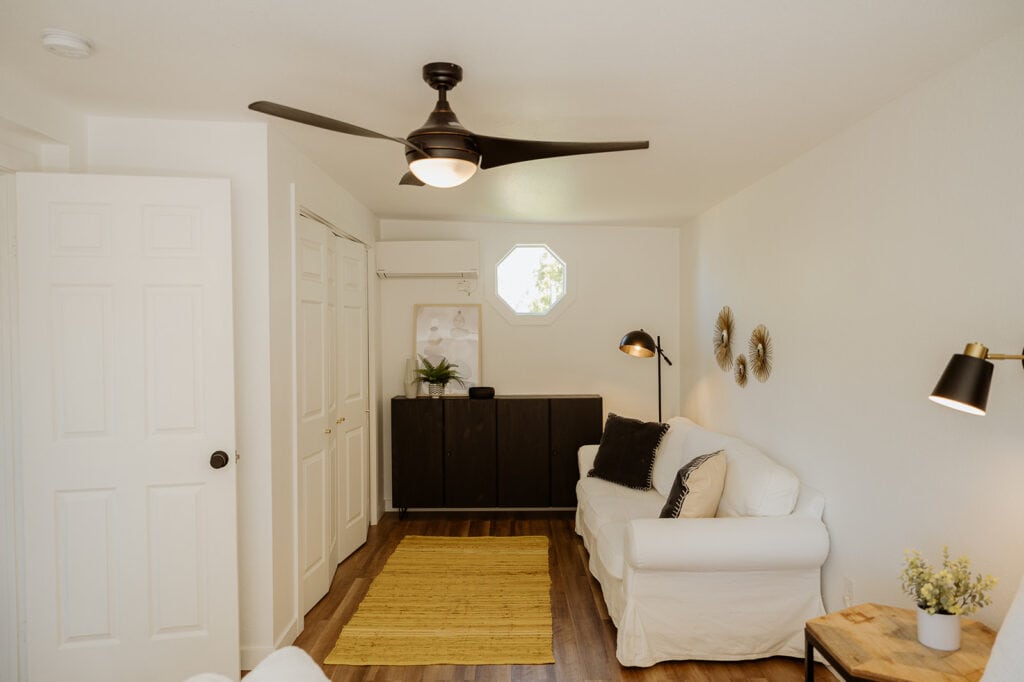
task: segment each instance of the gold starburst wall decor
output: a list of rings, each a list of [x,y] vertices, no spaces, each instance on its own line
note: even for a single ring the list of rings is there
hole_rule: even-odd
[[[719,313],[715,324],[713,346],[716,361],[723,371],[728,371],[732,366],[733,362],[731,344],[733,332],[733,317],[729,306],[724,306]]]
[[[767,328],[762,324],[756,327],[749,338],[748,353],[750,360],[750,371],[760,382],[765,382],[771,374],[772,352],[772,342]]]
[[[735,359],[734,377],[737,384],[741,387],[745,387],[747,383],[747,360],[745,355],[741,354]]]

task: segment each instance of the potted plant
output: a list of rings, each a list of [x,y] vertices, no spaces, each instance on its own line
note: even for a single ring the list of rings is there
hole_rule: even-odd
[[[997,581],[992,575],[970,574],[970,560],[963,555],[953,562],[950,558],[948,547],[943,547],[943,560],[941,570],[936,571],[921,555],[917,550],[907,550],[904,569],[901,575],[902,590],[916,601],[918,609],[918,638],[921,643],[931,648],[950,651],[960,647],[960,615],[969,615],[990,604],[991,600],[987,593],[994,587]]]
[[[428,384],[428,392],[431,398],[439,398],[444,394],[446,385],[451,381],[455,381],[465,387],[464,379],[457,370],[458,365],[450,363],[444,357],[435,365],[420,354],[419,359],[424,366],[415,370],[418,382]]]

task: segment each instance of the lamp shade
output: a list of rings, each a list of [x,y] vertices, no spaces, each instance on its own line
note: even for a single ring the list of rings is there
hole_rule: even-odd
[[[657,345],[651,335],[641,329],[628,332],[621,340],[618,348],[623,352],[636,357],[653,357],[657,351]]]
[[[985,359],[964,354],[954,354],[945,369],[930,396],[933,402],[974,415],[984,415],[993,372],[993,364]]]

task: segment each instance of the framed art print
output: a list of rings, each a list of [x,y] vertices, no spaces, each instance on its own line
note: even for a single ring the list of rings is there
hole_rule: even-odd
[[[455,382],[449,383],[446,392],[450,395],[467,395],[468,388],[482,384],[481,369],[482,365],[481,342],[481,304],[415,304],[414,309],[414,353],[419,367],[419,357],[423,356],[435,365],[443,359],[458,366],[458,372],[463,377],[465,387]],[[421,385],[421,393],[426,388]]]

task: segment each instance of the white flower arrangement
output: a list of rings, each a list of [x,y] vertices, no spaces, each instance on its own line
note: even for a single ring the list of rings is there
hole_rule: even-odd
[[[950,559],[948,547],[943,546],[943,566],[938,572],[915,550],[906,550],[905,567],[901,575],[902,590],[912,597],[920,608],[930,614],[969,615],[990,604],[992,599],[986,594],[996,585],[997,580],[990,575],[977,574],[972,577],[970,570],[970,560],[962,554],[955,562]]]

